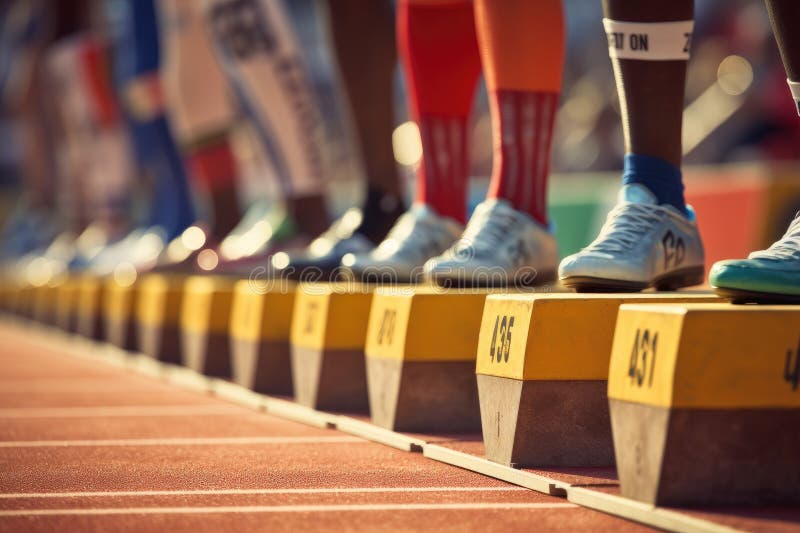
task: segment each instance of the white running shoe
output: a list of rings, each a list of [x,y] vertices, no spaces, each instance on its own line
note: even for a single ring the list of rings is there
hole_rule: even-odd
[[[399,218],[384,240],[368,254],[346,254],[342,260],[342,266],[354,278],[362,281],[386,283],[398,283],[417,282],[423,279],[423,266],[429,258],[439,255],[457,240],[463,229],[461,225],[451,218],[438,215],[432,208],[426,205],[415,205]]]
[[[687,206],[688,217],[670,205],[659,205],[654,195],[645,187],[639,184],[631,184],[623,187],[620,192],[618,203],[609,214],[597,238],[583,250],[564,259],[559,266],[559,276],[563,284],[580,292],[637,291],[652,287],[661,290],[669,290],[704,283],[704,252],[693,210]]]
[[[136,229],[120,240],[108,245],[91,260],[88,267],[89,271],[96,275],[103,276],[112,274],[117,271],[132,272],[151,269],[155,265],[159,256],[166,246],[165,236],[163,231],[160,227],[154,226],[147,229]]]
[[[523,286],[538,285],[553,281],[556,276],[558,261],[558,250],[556,240],[553,234],[525,213],[514,209],[506,200],[490,198],[477,206],[460,240],[442,255],[427,262],[425,272],[428,279],[442,286],[473,287],[500,286]]]

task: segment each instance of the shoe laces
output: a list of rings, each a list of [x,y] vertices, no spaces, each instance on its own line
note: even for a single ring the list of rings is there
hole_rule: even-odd
[[[472,247],[477,252],[495,251],[498,244],[508,236],[510,230],[519,222],[514,212],[503,212],[497,209],[476,209],[468,224],[462,237],[460,247],[466,244]]]
[[[379,248],[384,248],[387,241],[394,241],[396,248],[395,253],[406,257],[410,254],[422,258],[426,258],[438,253],[439,244],[442,239],[443,231],[432,217],[417,216],[409,212],[401,217],[389,233]],[[410,230],[406,229],[410,225]]]
[[[765,259],[780,260],[795,259],[800,260],[800,212],[791,224],[782,238],[770,246],[768,249],[755,252],[750,254],[750,258],[757,259]]]
[[[665,208],[656,205],[625,202],[615,206],[609,214],[598,237],[584,250],[589,251],[611,253],[624,252],[631,249],[649,230],[663,218]]]

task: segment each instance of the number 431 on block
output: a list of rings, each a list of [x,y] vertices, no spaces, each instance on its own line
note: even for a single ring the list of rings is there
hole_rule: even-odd
[[[646,383],[648,387],[652,387],[655,366],[658,341],[658,332],[652,332],[648,329],[637,329],[631,353],[628,370],[628,375],[632,383],[641,388]]]

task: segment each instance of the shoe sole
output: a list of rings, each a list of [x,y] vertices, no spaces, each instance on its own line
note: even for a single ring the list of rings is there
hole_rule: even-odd
[[[431,282],[440,287],[447,289],[473,289],[484,288],[533,287],[540,286],[557,281],[557,273],[556,270],[538,273],[531,283],[514,283],[510,284],[505,280],[489,280],[481,278],[475,279],[468,279],[453,277],[444,277],[432,278]]]
[[[561,279],[561,283],[566,287],[573,289],[577,292],[585,293],[624,292],[639,292],[650,288],[654,288],[659,291],[671,291],[682,288],[702,284],[705,280],[705,269],[701,265],[678,270],[661,275],[648,282],[640,282],[584,276],[565,277]]]
[[[800,295],[788,295],[745,290],[724,288],[713,287],[715,293],[722,297],[730,299],[733,304],[796,304],[800,304]]]

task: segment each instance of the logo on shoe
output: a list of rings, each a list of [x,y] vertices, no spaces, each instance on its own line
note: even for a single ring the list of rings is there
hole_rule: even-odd
[[[508,252],[510,261],[514,267],[527,263],[530,256],[529,250],[525,243],[522,239],[517,239],[515,243],[509,247]]]
[[[686,249],[684,241],[680,236],[676,237],[671,230],[668,230],[662,239],[662,243],[664,251],[664,266],[665,270],[669,270],[671,268],[676,268],[682,264],[685,258]]]

